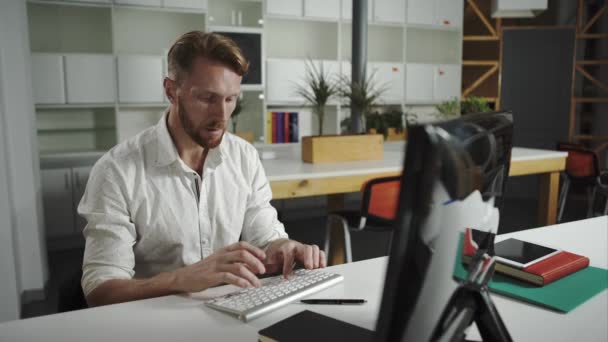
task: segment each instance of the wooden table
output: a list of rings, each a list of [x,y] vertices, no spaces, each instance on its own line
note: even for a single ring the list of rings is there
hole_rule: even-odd
[[[286,199],[310,196],[327,195],[330,210],[342,208],[345,193],[358,192],[367,180],[379,177],[397,175],[401,173],[403,166],[404,145],[402,141],[385,143],[383,160],[373,161],[346,162],[319,164],[312,164],[301,162],[300,144],[271,145],[260,148],[263,153],[271,151],[276,155],[276,159],[266,159],[262,161],[273,192],[273,199]],[[559,187],[559,172],[565,169],[566,152],[515,147],[512,151],[512,156],[509,176],[539,175],[540,179],[538,218],[539,225],[548,225],[556,223]],[[332,243],[336,248],[330,251],[330,263],[335,264],[344,263],[342,234],[338,229],[334,229]]]

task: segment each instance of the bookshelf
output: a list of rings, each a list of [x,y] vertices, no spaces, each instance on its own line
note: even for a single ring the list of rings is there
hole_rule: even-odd
[[[55,128],[39,126],[38,134],[43,152],[57,154],[79,151],[103,151],[156,123],[168,103],[162,92],[162,79],[167,72],[166,53],[176,37],[189,30],[205,30],[255,33],[261,36],[261,84],[243,85],[244,110],[238,119],[238,131],[253,131],[255,143],[264,143],[268,134],[266,127],[267,113],[274,111],[299,111],[301,135],[317,134],[316,119],[301,100],[292,96],[293,83],[301,81],[306,59],[318,61],[336,77],[350,74],[351,37],[352,27],[350,16],[352,5],[350,0],[82,0],[29,0],[28,5],[29,26],[34,75],[45,76],[34,80],[37,120],[46,124],[51,121]],[[462,24],[462,0],[433,0],[426,15],[409,11],[419,0],[369,0],[368,70],[375,70],[379,81],[389,80],[391,89],[383,101],[384,105],[410,110],[420,107],[429,107],[443,100],[434,93],[451,93],[451,88],[438,86],[440,69],[461,64]],[[349,115],[349,110],[335,99],[326,111],[324,134],[340,134],[340,121]],[[80,87],[69,76],[73,61],[81,58],[79,70],[97,70],[96,74],[80,77]],[[408,81],[410,86],[426,82],[430,85],[421,98],[408,97]],[[445,20],[439,10],[443,6],[459,9],[460,18]],[[90,98],[74,100],[74,90],[83,90],[84,95],[95,94]],[[448,73],[452,83],[460,81],[460,73]],[[104,87],[90,79],[104,80]],[[281,92],[273,93],[278,84]]]

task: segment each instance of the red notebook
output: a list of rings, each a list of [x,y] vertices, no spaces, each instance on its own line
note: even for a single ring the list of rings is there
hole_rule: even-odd
[[[495,271],[530,283],[542,286],[546,285],[577,271],[587,267],[589,264],[589,258],[565,251],[563,251],[551,257],[540,261],[522,269],[521,269],[496,261]],[[466,263],[470,262],[471,258],[477,249],[477,245],[472,239],[469,229],[466,230],[463,249],[463,262]]]

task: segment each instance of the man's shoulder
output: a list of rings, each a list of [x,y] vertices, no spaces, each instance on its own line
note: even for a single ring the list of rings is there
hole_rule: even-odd
[[[226,130],[224,138],[225,147],[227,151],[229,156],[239,158],[258,158],[258,153],[255,147],[250,143],[242,138],[231,133]]]
[[[152,126],[132,137],[116,145],[107,152],[99,159],[95,165],[95,169],[102,170],[106,170],[109,168],[113,168],[117,171],[125,172],[138,166],[143,164],[146,158],[146,154],[152,150],[152,144],[156,144],[156,131],[154,126]]]

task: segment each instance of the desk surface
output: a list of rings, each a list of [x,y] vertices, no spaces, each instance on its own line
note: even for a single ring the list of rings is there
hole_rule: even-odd
[[[375,161],[363,161],[332,163],[311,164],[302,162],[301,157],[301,148],[299,144],[290,144],[262,147],[260,151],[273,151],[277,158],[261,160],[270,182],[278,181],[332,177],[359,175],[373,173],[400,172],[403,166],[403,159],[404,142],[390,142],[384,144],[384,153],[383,160]],[[566,158],[567,152],[514,147],[512,151],[512,163],[528,161],[538,161],[546,159]]]
[[[0,341],[126,341],[143,340],[147,342],[160,341],[195,341],[210,340],[234,341],[255,340],[257,331],[304,309],[308,309],[370,329],[374,328],[380,302],[387,257],[330,267],[330,271],[344,274],[345,282],[324,291],[316,296],[366,298],[368,303],[362,306],[308,306],[300,304],[292,304],[272,313],[245,324],[230,316],[206,307],[200,300],[234,290],[233,286],[223,286],[187,296],[169,296],[115,305],[0,324]],[[497,295],[493,298],[515,341],[608,341],[608,291],[604,291],[568,314],[556,313]],[[529,230],[499,236],[498,240],[513,236],[530,241],[554,245],[588,256],[593,266],[608,268],[608,216]],[[471,338],[478,338],[473,330]]]

